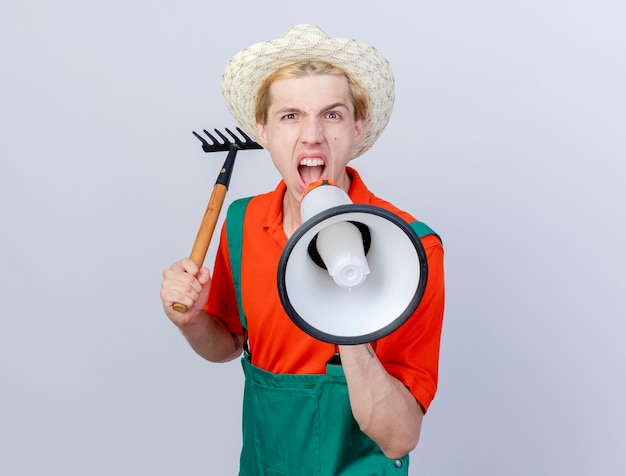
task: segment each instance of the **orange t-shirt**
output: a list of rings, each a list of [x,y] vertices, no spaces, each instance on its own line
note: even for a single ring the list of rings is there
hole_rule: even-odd
[[[286,189],[285,184],[281,181],[275,191],[254,197],[249,203],[245,213],[242,252],[241,289],[243,306],[247,324],[250,354],[253,364],[272,373],[325,374],[326,363],[335,354],[335,346],[318,340],[307,334],[294,324],[282,307],[276,281],[279,260],[287,239],[282,227],[282,199]],[[396,331],[372,343],[378,357],[389,374],[397,378],[407,386],[423,408],[427,409],[435,394],[437,385],[439,353],[444,304],[443,251],[442,243],[435,235],[422,238],[428,261],[428,281],[423,297],[415,313]],[[214,266],[211,288],[206,307],[207,312],[220,318],[234,334],[243,335],[229,261],[225,227],[222,227],[220,243]],[[353,203],[374,205],[389,210],[408,222],[416,221],[413,217],[374,195],[368,190],[355,170],[348,169],[352,179],[349,195]]]

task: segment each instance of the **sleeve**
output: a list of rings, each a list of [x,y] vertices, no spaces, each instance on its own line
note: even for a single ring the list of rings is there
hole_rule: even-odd
[[[443,320],[445,292],[444,287],[443,247],[437,236],[429,235],[422,239],[427,258],[428,268],[428,279],[423,297],[415,313],[399,329],[375,342],[375,351],[381,362],[389,374],[400,380],[411,392],[426,412],[435,395],[438,381],[438,369],[441,334]]]
[[[211,286],[205,309],[208,314],[213,315],[223,321],[230,331],[238,335],[242,335],[243,331],[240,319],[231,270],[226,237],[226,229],[224,224],[221,229],[219,245],[215,260],[212,276]]]

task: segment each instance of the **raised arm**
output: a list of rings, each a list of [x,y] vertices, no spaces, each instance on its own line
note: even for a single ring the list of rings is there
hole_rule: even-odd
[[[199,269],[191,259],[185,258],[164,271],[160,294],[165,312],[168,317],[181,331],[195,352],[207,360],[214,362],[223,362],[231,360],[242,354],[242,337],[231,333],[223,322],[216,317],[205,313],[204,306],[210,289],[211,279],[209,270],[203,267]],[[188,309],[183,313],[176,311],[173,307],[174,303],[184,304]]]

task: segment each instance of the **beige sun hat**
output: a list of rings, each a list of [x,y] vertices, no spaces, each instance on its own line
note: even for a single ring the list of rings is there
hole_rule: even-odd
[[[323,61],[334,65],[342,69],[352,78],[360,83],[368,93],[369,107],[368,116],[365,120],[362,139],[353,152],[353,157],[358,157],[370,149],[389,121],[394,102],[395,88],[392,70],[386,58],[375,48],[356,40],[328,37],[318,26],[303,24],[292,27],[278,39],[255,44],[241,51],[233,57],[226,67],[222,78],[222,92],[230,112],[245,132],[254,140],[258,140],[255,114],[256,98],[259,88],[272,73],[285,66],[303,61],[312,60]]]

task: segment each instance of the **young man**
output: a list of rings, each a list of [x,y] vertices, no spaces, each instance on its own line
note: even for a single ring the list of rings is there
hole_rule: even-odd
[[[267,149],[282,178],[275,191],[252,198],[246,207],[240,256],[230,256],[224,226],[212,278],[207,268],[198,269],[190,259],[183,259],[164,272],[161,294],[165,312],[198,354],[212,362],[228,361],[241,355],[246,378],[240,475],[367,475],[408,474],[408,453],[417,446],[424,414],[436,392],[440,334],[444,307],[443,249],[438,237],[432,234],[422,238],[428,264],[428,283],[416,313],[399,329],[373,343],[338,346],[342,365],[328,365],[337,348],[302,332],[290,319],[281,305],[276,282],[277,263],[289,238],[301,224],[300,201],[306,187],[320,178],[329,178],[347,192],[354,203],[375,205],[390,211],[410,223],[416,219],[372,194],[348,163],[371,147],[389,121],[394,97],[394,81],[388,62],[376,49],[357,41],[330,37],[313,25],[299,25],[287,31],[280,39],[253,45],[233,57],[223,76],[223,93],[230,111],[245,131]],[[230,262],[241,258],[240,296],[236,291]],[[172,309],[176,301],[189,307],[184,314]]]

